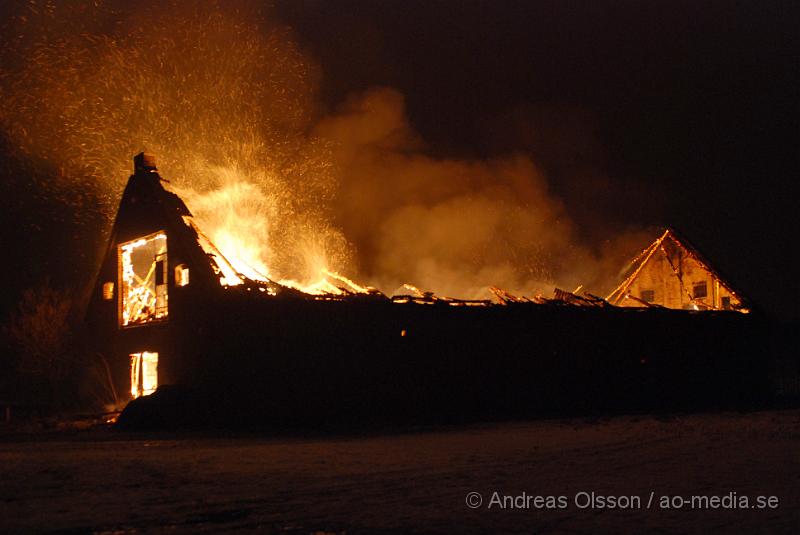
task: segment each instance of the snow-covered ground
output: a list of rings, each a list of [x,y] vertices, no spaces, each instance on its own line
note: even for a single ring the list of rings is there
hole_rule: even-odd
[[[0,433],[0,532],[58,531],[124,533],[155,532],[397,533],[420,532],[574,533],[621,532],[797,532],[800,527],[800,411],[777,411],[748,414],[707,414],[664,418],[627,416],[598,421],[574,420],[486,425],[384,435],[314,438],[291,438],[136,435],[97,430],[26,438]],[[592,492],[599,496],[629,497],[618,500],[630,509],[584,508]],[[663,509],[664,497],[703,497],[674,510]],[[536,496],[552,496],[550,503],[563,509],[537,509]],[[710,508],[715,496],[728,506],[734,492],[738,508]],[[496,503],[506,497],[530,508],[503,508]],[[743,508],[742,496],[762,508]]]

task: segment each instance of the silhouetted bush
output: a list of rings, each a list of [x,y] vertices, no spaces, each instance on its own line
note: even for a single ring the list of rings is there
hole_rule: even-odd
[[[16,386],[14,395],[16,403],[43,406],[50,409],[59,410],[74,404],[78,397],[76,391],[77,377],[81,370],[82,360],[77,341],[76,333],[80,318],[78,303],[73,292],[54,288],[46,282],[38,286],[24,291],[15,311],[11,315],[3,330],[12,355],[8,360],[13,369],[5,371],[15,378]]]

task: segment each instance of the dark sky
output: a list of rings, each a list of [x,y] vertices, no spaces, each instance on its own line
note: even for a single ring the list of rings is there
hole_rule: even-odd
[[[632,1],[573,2],[553,1],[361,1],[290,0],[278,3],[278,11],[323,67],[323,100],[333,108],[349,93],[377,85],[393,86],[405,94],[409,117],[433,154],[484,157],[519,151],[529,153],[547,170],[551,188],[562,197],[584,236],[592,241],[629,226],[672,225],[681,230],[738,285],[768,309],[793,318],[797,292],[794,239],[796,229],[793,188],[797,175],[799,58],[798,10],[792,2]]]

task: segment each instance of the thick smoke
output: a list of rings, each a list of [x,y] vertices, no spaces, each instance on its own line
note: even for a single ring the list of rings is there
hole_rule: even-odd
[[[478,298],[488,297],[487,287],[494,285],[515,293],[551,295],[554,285],[572,289],[582,284],[591,288],[604,287],[620,266],[620,250],[630,249],[627,239],[606,244],[604,252],[577,245],[576,229],[561,201],[550,192],[542,170],[527,156],[520,154],[484,161],[434,158],[426,155],[425,147],[406,119],[403,96],[391,88],[377,88],[349,98],[338,113],[319,122],[316,133],[335,142],[335,158],[340,190],[336,206],[339,226],[358,248],[362,276],[391,291],[406,282],[441,294]]]
[[[92,191],[110,221],[131,166],[130,157],[143,149],[155,153],[161,173],[185,200],[214,242],[225,252],[267,276],[313,282],[323,267],[342,272],[390,293],[405,282],[440,294],[464,297],[487,297],[491,284],[516,293],[549,295],[555,285],[571,289],[581,283],[594,290],[617,270],[621,258],[633,248],[609,242],[604,252],[578,245],[577,232],[562,202],[549,189],[544,173],[529,156],[518,154],[486,161],[432,158],[407,121],[401,93],[381,87],[353,96],[332,115],[318,119],[320,70],[293,40],[291,32],[248,3],[210,4],[204,7],[178,0],[130,9],[124,4],[27,4],[6,31],[11,37],[3,55],[9,67],[3,76],[0,121],[8,138],[31,160],[55,170],[55,184],[41,184],[42,191]],[[83,197],[77,194],[61,198],[74,203],[77,218]]]

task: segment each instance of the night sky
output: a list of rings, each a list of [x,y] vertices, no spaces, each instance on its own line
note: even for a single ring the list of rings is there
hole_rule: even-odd
[[[797,176],[798,118],[798,10],[793,2],[689,2],[409,1],[288,0],[276,2],[276,14],[293,29],[295,38],[322,67],[320,116],[334,112],[349,95],[376,86],[389,86],[403,94],[410,121],[429,156],[484,159],[520,152],[530,156],[545,172],[550,190],[562,200],[584,243],[599,244],[616,233],[638,229],[674,226],[703,251],[741,292],[771,314],[796,321],[795,218],[793,184]],[[20,288],[49,275],[58,283],[85,269],[70,251],[72,242],[52,237],[68,231],[79,240],[82,230],[70,228],[70,207],[55,207],[41,200],[25,174],[33,172],[9,150],[4,137],[2,174],[3,242],[7,261],[0,274],[8,281],[3,306],[9,307]],[[19,229],[32,226],[39,228],[35,235],[23,235]],[[86,257],[95,255],[96,243]]]

